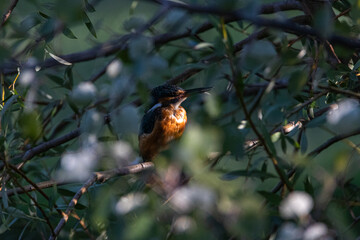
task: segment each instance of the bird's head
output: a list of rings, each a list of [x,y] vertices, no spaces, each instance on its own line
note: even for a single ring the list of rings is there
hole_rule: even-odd
[[[209,91],[212,87],[198,88],[185,90],[175,85],[164,84],[159,86],[155,88],[151,91],[152,100],[153,105],[157,104],[166,105],[173,105],[176,110],[184,100],[185,101],[187,97],[193,94],[198,93],[203,93]]]

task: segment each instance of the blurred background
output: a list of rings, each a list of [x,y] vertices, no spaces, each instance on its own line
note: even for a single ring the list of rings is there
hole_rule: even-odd
[[[359,6],[357,1],[245,1],[237,0],[215,1],[191,0],[187,1],[29,0],[0,2],[0,11],[3,16],[0,31],[0,66],[2,94],[0,148],[1,172],[0,239],[11,239],[147,239],[356,239],[359,235],[359,124],[360,120],[359,91]],[[126,167],[139,162],[138,134],[141,118],[149,107],[151,89],[165,83],[177,85],[183,88],[212,87],[210,92],[189,97],[182,105],[187,111],[188,123],[183,136],[158,155],[153,162],[159,178],[168,188],[165,196],[144,183],[146,171],[122,176],[111,176],[106,182],[94,181],[84,188],[93,173]],[[173,187],[172,182],[183,172],[191,179],[186,185]],[[69,220],[59,227],[64,211]],[[82,196],[76,195],[83,186]]]

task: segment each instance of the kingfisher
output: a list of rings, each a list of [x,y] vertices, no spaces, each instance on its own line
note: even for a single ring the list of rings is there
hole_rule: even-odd
[[[165,149],[171,141],[178,139],[183,135],[187,121],[187,115],[185,109],[179,105],[191,95],[197,93],[203,93],[209,91],[212,87],[198,88],[185,90],[175,85],[165,84],[154,88],[151,92],[151,100],[150,109],[145,114],[142,119],[138,138],[139,142],[140,155],[144,161],[152,161],[155,156],[161,151]]]

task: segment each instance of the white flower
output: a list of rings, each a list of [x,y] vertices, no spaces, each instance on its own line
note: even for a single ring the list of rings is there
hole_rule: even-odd
[[[139,193],[129,193],[129,194],[120,198],[116,205],[116,211],[120,214],[126,214],[136,209],[137,208],[142,206],[146,204],[148,200],[147,196],[145,194]]]
[[[23,71],[20,75],[20,83],[25,86],[27,86],[34,82],[36,75],[35,76],[35,71],[32,69],[27,69]]]
[[[112,156],[116,159],[120,166],[129,165],[130,161],[133,161],[134,157],[135,159],[135,154],[130,144],[124,141],[118,141],[111,146],[111,150]]]
[[[58,177],[61,179],[73,180],[77,180],[82,181],[88,178],[92,172],[96,164],[97,160],[97,155],[94,149],[88,148],[84,148],[77,152],[69,152],[63,155],[61,159],[61,169],[58,173]]]
[[[358,102],[356,100],[352,99],[347,99],[338,103],[336,108],[334,108],[328,113],[327,118],[328,123],[334,127],[333,129],[338,132],[342,133],[351,131],[359,127],[358,123],[360,122],[360,106]]]
[[[313,199],[307,193],[298,191],[293,191],[295,192],[290,193],[281,203],[279,207],[280,213],[281,216],[287,219],[305,216],[309,214],[312,209],[314,205]]]
[[[72,100],[77,104],[81,106],[85,106],[89,104],[95,99],[96,95],[96,88],[94,84],[90,82],[81,82],[73,91],[71,95]]]
[[[211,208],[212,208],[215,203],[215,195],[211,190],[201,186],[188,186],[180,188],[176,191],[171,199],[171,203],[175,208],[177,210],[183,212],[188,212],[196,208],[199,208],[203,210],[207,210]]]
[[[123,67],[123,65],[121,61],[119,60],[115,60],[111,62],[107,67],[106,72],[109,77],[114,78],[118,76],[121,71]]]
[[[276,239],[279,240],[301,240],[303,235],[303,231],[302,228],[298,227],[296,224],[288,222],[289,223],[284,223],[280,228],[277,234]]]
[[[308,227],[304,233],[303,239],[306,240],[310,240],[327,239],[332,239],[329,237],[325,238],[328,232],[327,226],[323,223],[314,223]]]
[[[183,233],[188,231],[194,228],[195,224],[194,220],[190,217],[186,216],[181,216],[175,220],[174,225],[174,231],[177,233]]]

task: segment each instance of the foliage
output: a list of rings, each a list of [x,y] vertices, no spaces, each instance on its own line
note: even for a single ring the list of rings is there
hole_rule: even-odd
[[[0,146],[1,174],[0,239],[55,239],[287,239],[354,239],[359,237],[360,208],[359,148],[360,96],[359,19],[360,8],[357,1],[349,0],[327,1],[242,1],[238,0],[216,1],[189,0],[181,1],[105,1],[75,0],[21,1],[14,0],[0,2],[2,17],[0,28],[1,120]],[[150,89],[164,83],[177,84],[184,88],[213,87],[210,93],[190,97],[183,104],[188,113],[188,123],[183,137],[154,159],[154,166],[166,192],[162,193],[144,183],[152,164],[136,165],[139,150],[137,136],[140,119],[147,107]],[[182,172],[191,177],[189,182],[181,187],[171,185]]]

